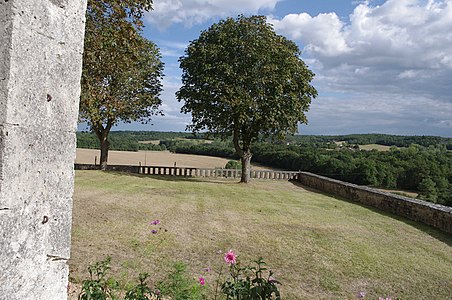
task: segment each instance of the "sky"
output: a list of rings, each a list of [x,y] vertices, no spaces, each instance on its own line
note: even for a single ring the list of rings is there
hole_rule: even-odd
[[[393,0],[367,1],[343,0],[154,0],[154,10],[144,16],[145,25],[144,36],[157,44],[160,49],[165,66],[163,84],[164,90],[161,95],[164,116],[152,118],[152,124],[142,125],[137,123],[117,125],[113,130],[183,131],[191,121],[190,115],[180,113],[181,104],[176,100],[175,95],[181,84],[181,72],[178,61],[190,41],[197,39],[201,31],[223,18],[257,14],[267,16],[267,21],[273,25],[276,32],[294,41],[302,51],[301,58],[316,75],[312,83],[320,95],[313,100],[308,115],[308,125],[299,125],[299,134],[334,135],[360,133],[381,133],[403,135],[434,135],[452,137],[452,0]]]

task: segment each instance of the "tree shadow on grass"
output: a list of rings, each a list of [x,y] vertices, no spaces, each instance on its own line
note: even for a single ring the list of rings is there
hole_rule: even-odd
[[[440,241],[445,243],[449,246],[452,246],[452,235],[442,231],[429,225],[414,221],[402,216],[399,216],[395,214],[381,210],[372,206],[367,205],[345,198],[328,193],[306,186],[295,180],[289,180],[292,184],[307,191],[319,194],[338,200],[343,201],[354,204],[367,209],[378,214],[389,217],[402,222],[411,226],[426,233],[432,237]]]

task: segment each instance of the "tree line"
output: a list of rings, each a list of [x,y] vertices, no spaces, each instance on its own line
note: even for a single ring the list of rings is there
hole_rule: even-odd
[[[166,151],[168,145],[172,145],[172,141],[191,140],[201,140],[206,138],[203,134],[193,135],[192,133],[176,132],[139,131],[111,131],[109,135],[110,147],[111,150],[124,151],[138,151],[142,150],[155,151]],[[96,149],[100,149],[100,143],[98,137],[92,132],[81,131],[76,133],[77,139],[77,148]]]
[[[340,141],[350,145],[359,145],[376,144],[385,146],[408,147],[413,144],[421,145],[425,147],[441,145],[447,149],[452,151],[452,139],[450,138],[435,136],[406,136],[382,134],[352,134],[348,135],[336,135],[332,136],[324,135],[299,135],[287,136],[286,141],[289,143],[304,143],[317,144],[321,146],[327,143],[339,142]]]

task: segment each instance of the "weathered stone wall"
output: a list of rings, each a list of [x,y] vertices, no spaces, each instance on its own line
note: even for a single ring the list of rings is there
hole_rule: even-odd
[[[340,181],[305,172],[301,172],[298,176],[298,181],[304,185],[327,193],[342,197],[349,200],[377,208],[381,210],[405,217],[412,220],[430,225],[448,233],[452,233],[452,208],[411,198],[405,197],[383,192],[370,188]]]
[[[68,270],[67,260],[70,254],[70,243],[75,147],[75,134],[77,122],[86,0],[0,0],[0,231],[0,299],[65,299],[67,294]]]

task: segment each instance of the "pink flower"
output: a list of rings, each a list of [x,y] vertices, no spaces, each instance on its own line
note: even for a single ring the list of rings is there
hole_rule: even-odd
[[[151,222],[150,221],[150,225],[157,225],[161,223],[160,220],[155,220]]]
[[[157,234],[158,231],[156,230],[151,230],[152,235],[153,234]]]
[[[379,300],[391,300],[391,298],[389,297],[385,298],[381,297],[379,297]]]
[[[199,277],[199,281],[200,285],[204,285],[205,283],[205,279],[203,277]]]
[[[365,298],[366,292],[362,291],[358,293],[358,298],[361,299]]]
[[[229,264],[235,264],[236,262],[236,256],[232,250],[230,250],[225,254],[224,258],[225,262]]]

